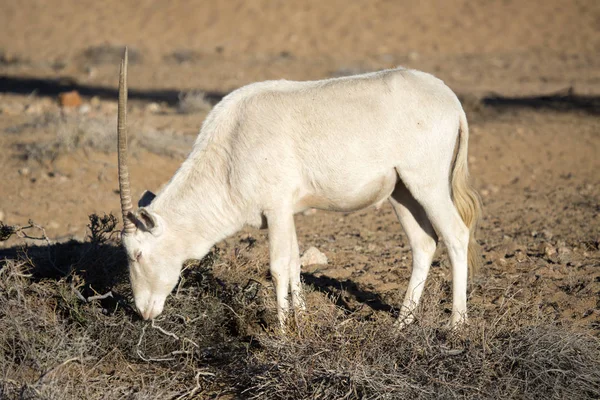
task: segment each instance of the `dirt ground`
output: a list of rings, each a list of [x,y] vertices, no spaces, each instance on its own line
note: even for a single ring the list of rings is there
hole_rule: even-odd
[[[115,153],[113,149],[117,71],[122,45],[130,46],[131,131],[140,137],[133,141],[132,180],[134,194],[160,189],[182,162],[208,109],[182,112],[179,93],[206,93],[205,102],[215,103],[224,94],[244,84],[265,79],[317,79],[402,65],[433,73],[445,81],[463,100],[470,122],[470,167],[475,184],[483,197],[485,214],[478,237],[486,264],[472,286],[471,303],[494,307],[509,286],[537,294],[540,309],[549,310],[585,330],[600,333],[600,90],[600,4],[596,1],[420,1],[237,1],[221,2],[199,1],[144,2],[59,0],[51,2],[25,0],[0,4],[0,220],[7,224],[26,225],[29,218],[45,227],[50,240],[84,239],[88,214],[119,211]],[[381,209],[342,214],[321,212],[296,217],[301,252],[314,245],[329,257],[329,265],[304,270],[316,279],[332,278],[346,290],[351,301],[397,306],[409,279],[411,258],[408,243],[388,204]],[[258,241],[253,253],[260,265],[256,276],[267,274],[266,232],[248,229],[220,246],[231,250],[249,236]],[[58,93],[73,89],[83,96],[83,106],[71,108],[58,105]],[[451,279],[446,255],[440,250],[431,274]],[[0,244],[4,247],[16,246],[18,238]]]

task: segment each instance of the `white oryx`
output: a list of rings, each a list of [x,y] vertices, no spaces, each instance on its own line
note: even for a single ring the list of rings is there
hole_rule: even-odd
[[[289,308],[289,293],[294,310],[304,309],[297,238],[294,223],[294,214],[310,208],[348,212],[383,203],[389,199],[408,237],[413,253],[412,274],[398,320],[402,325],[413,320],[413,312],[419,301],[437,243],[438,233],[447,246],[452,266],[453,284],[453,309],[451,321],[453,325],[466,321],[468,265],[472,271],[481,263],[473,235],[480,213],[480,199],[470,184],[467,166],[468,130],[466,116],[456,95],[440,80],[426,73],[400,68],[354,76],[307,82],[271,81],[251,84],[231,92],[206,117],[190,155],[164,188],[155,196],[147,192],[140,201],[138,211],[133,211],[127,165],[126,115],[127,95],[127,54],[126,50],[120,73],[118,123],[119,179],[124,228],[121,238],[129,259],[130,277],[136,306],[143,318],[152,319],[161,314],[166,298],[177,283],[184,260],[203,258],[214,244],[235,233],[246,225],[268,227],[271,275],[275,286],[279,321],[284,325]]]

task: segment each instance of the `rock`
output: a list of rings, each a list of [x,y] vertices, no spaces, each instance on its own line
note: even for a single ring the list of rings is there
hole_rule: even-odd
[[[544,253],[548,258],[555,256],[557,253],[557,249],[552,246],[548,244],[547,244],[545,245],[544,246]]]
[[[25,167],[18,169],[18,173],[23,176],[25,176],[29,175],[30,171],[29,168]]]
[[[306,216],[308,216],[313,215],[317,213],[317,210],[313,208],[312,208],[305,210],[302,214]]]
[[[83,115],[88,114],[91,110],[91,106],[87,104],[82,104],[78,109],[79,114]]]
[[[319,264],[327,264],[328,260],[326,256],[315,247],[311,247],[306,250],[300,259],[300,264],[303,266]]]
[[[82,105],[82,101],[81,97],[78,92],[74,90],[74,91],[60,93],[58,99],[61,107],[70,108],[74,108],[78,107]]]

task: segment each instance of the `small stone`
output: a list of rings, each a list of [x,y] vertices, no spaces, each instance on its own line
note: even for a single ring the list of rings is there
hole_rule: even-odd
[[[552,231],[548,230],[549,229],[545,229],[541,231],[541,233],[542,237],[547,240],[551,240],[553,236],[553,235]]]
[[[78,109],[79,114],[83,115],[88,114],[91,110],[91,106],[88,104],[82,104]]]
[[[58,99],[61,107],[70,108],[74,108],[79,107],[82,103],[81,97],[78,92],[74,90],[74,91],[60,93]]]
[[[552,246],[548,244],[547,243],[544,247],[544,254],[548,257],[552,257],[556,255],[557,253],[557,249]]]
[[[311,247],[306,250],[300,259],[300,264],[303,266],[319,264],[327,264],[328,260],[326,256],[315,247]]]
[[[29,175],[30,171],[29,168],[25,167],[18,169],[18,173],[23,176],[25,176]]]
[[[302,214],[306,216],[308,216],[313,215],[317,213],[317,210],[313,208],[312,208],[305,210]]]

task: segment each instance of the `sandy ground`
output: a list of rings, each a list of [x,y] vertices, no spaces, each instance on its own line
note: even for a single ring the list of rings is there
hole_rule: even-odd
[[[98,142],[116,125],[115,93],[120,46],[127,44],[134,54],[130,70],[132,131],[168,135],[174,140],[156,149],[138,146],[131,163],[134,194],[157,189],[170,177],[184,158],[187,143],[197,132],[206,112],[182,114],[176,111],[178,92],[204,90],[213,103],[223,94],[246,83],[267,79],[314,79],[404,65],[436,74],[458,93],[466,106],[471,124],[470,165],[473,178],[484,199],[485,215],[479,235],[486,264],[472,287],[471,302],[494,304],[510,284],[539,294],[540,305],[596,333],[600,328],[600,119],[600,4],[596,1],[488,1],[420,2],[367,1],[243,2],[173,1],[169,2],[75,1],[58,0],[50,2],[26,0],[0,4],[0,217],[5,223],[25,225],[30,218],[44,226],[50,239],[84,238],[89,213],[118,212],[116,153],[103,150],[102,143],[59,151],[56,157],[42,156],[32,150],[52,141],[69,129],[87,130],[99,125]],[[410,273],[410,253],[405,237],[388,204],[380,210],[366,210],[347,215],[321,212],[296,217],[301,250],[315,245],[330,258],[328,266],[307,269],[313,276],[331,278],[362,302],[375,296],[392,305],[400,301]],[[233,248],[245,234],[258,239],[256,257],[264,262],[260,275],[267,271],[266,232],[249,230],[222,244]],[[66,109],[56,104],[59,91],[75,88],[83,95],[84,108]],[[451,279],[446,255],[440,251],[431,273]],[[18,244],[13,238],[4,247]]]

